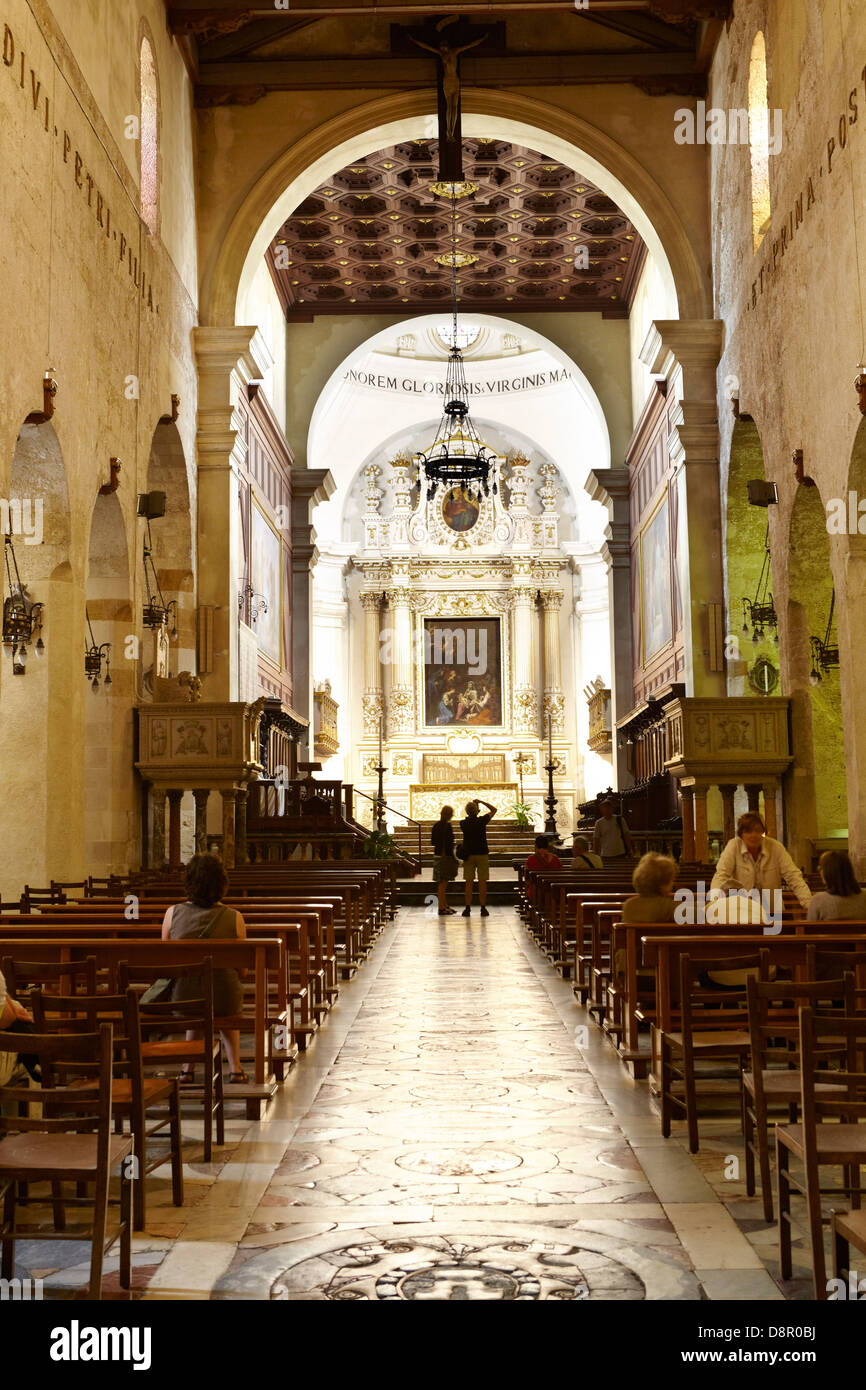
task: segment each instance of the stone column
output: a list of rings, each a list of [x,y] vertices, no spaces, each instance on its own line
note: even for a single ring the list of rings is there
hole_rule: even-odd
[[[220,793],[223,801],[222,836],[222,862],[226,869],[233,868],[235,864],[235,816],[237,792],[235,788],[223,788]]]
[[[165,804],[166,792],[164,786],[154,785],[151,792],[153,811],[153,825],[151,843],[151,867],[160,871],[164,866],[165,858]]]
[[[195,807],[195,854],[205,853],[207,849],[207,810],[209,794],[209,789],[205,788],[193,790],[193,795]]]
[[[168,790],[167,794],[169,805],[169,869],[179,869],[181,865],[181,805],[183,797],[183,790],[173,788]]]
[[[698,863],[705,864],[709,862],[709,849],[707,825],[707,787],[695,786],[694,791],[694,818],[695,854]]]
[[[237,403],[251,381],[262,377],[272,361],[268,347],[256,326],[200,327],[192,331],[198,371],[197,466],[198,489],[197,602],[214,609],[214,670],[204,677],[205,699],[224,701],[238,699],[238,584],[241,573],[238,525],[238,472],[245,460],[247,447]]]
[[[386,592],[392,615],[392,660],[388,731],[388,738],[414,732],[412,649],[412,608],[407,574],[401,577],[406,581],[391,588]]]
[[[682,858],[685,863],[695,863],[695,833],[693,787],[689,786],[681,786],[682,810],[683,829]]]
[[[615,761],[617,788],[630,786],[633,780],[628,770],[626,749],[619,747],[615,732],[617,721],[627,715],[634,707],[634,675],[631,622],[631,567],[629,501],[629,469],[623,466],[589,473],[584,486],[591,498],[606,504],[610,520],[601,554],[608,568],[611,690],[611,723],[614,734],[612,757]]]
[[[361,593],[361,601],[364,611],[364,690],[362,700],[364,736],[376,737],[383,712],[382,667],[380,640],[380,612],[382,599],[380,592],[366,591]]]
[[[314,631],[312,615],[312,575],[318,556],[311,514],[314,505],[329,499],[337,488],[330,471],[325,470],[294,469],[292,475],[292,630],[293,708],[309,722],[307,737],[308,760],[313,760],[313,703]]]
[[[723,836],[725,844],[735,836],[735,810],[734,806],[736,790],[736,785],[720,785],[723,808]]]
[[[535,671],[536,653],[536,606],[537,589],[529,580],[528,574],[522,572],[515,575],[512,590],[512,614],[513,721],[515,732],[526,734],[533,738],[539,738],[538,713],[538,695]]]
[[[716,372],[721,353],[723,325],[719,319],[654,321],[639,356],[653,374],[665,373],[678,404],[671,418],[674,427],[669,456],[677,471],[678,513],[677,542],[683,551],[676,558],[682,600],[686,694],[691,697],[715,697],[727,694],[723,652],[712,663],[707,605],[724,603],[719,464],[719,440]]]
[[[544,674],[543,711],[545,717],[550,714],[554,736],[565,733],[564,696],[562,688],[562,673],[559,614],[563,596],[560,590],[545,590],[541,594],[543,618]]]
[[[765,783],[763,787],[765,810],[764,816],[767,834],[771,838],[777,838],[776,801],[776,783]]]
[[[237,790],[236,813],[236,845],[235,860],[236,864],[246,864],[248,860],[247,837],[247,808],[249,791],[245,785]]]

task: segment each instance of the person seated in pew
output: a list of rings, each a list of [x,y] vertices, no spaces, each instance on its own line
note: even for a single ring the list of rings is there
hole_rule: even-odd
[[[197,938],[229,938],[246,939],[246,926],[241,914],[221,902],[229,886],[222,862],[211,854],[198,854],[191,859],[186,869],[187,901],[168,907],[163,920],[161,935],[163,941]],[[244,1005],[239,973],[234,969],[214,968],[212,973],[213,985],[213,1011],[215,1017],[240,1014]],[[240,1064],[240,1035],[238,1029],[221,1032],[230,1070],[228,1082],[243,1084],[250,1080]],[[201,977],[190,974],[175,983],[172,998],[179,1001],[201,997]],[[194,1070],[188,1062],[183,1068],[180,1079],[185,1085],[194,1083]]]
[[[577,869],[592,868],[603,868],[603,861],[601,855],[591,850],[588,839],[583,836],[574,836],[572,844],[573,867]]]
[[[649,851],[642,856],[632,874],[632,883],[636,894],[623,903],[621,918],[622,922],[653,923],[674,922],[677,903],[674,895],[679,866],[672,857]],[[622,977],[626,969],[626,953],[624,949],[617,949],[614,960],[615,973]],[[639,969],[638,976],[653,976],[653,970]]]
[[[527,857],[523,869],[533,871],[562,869],[562,863],[550,846],[550,838],[542,834],[535,837],[535,848],[533,854]],[[527,881],[527,896],[530,901],[534,901],[535,893],[535,884]]]
[[[812,896],[801,872],[783,845],[778,841],[767,836],[764,822],[757,812],[747,812],[740,816],[737,823],[737,833],[725,846],[720,856],[710,885],[711,889],[730,890],[740,889],[781,890],[784,885],[795,894],[802,907],[807,909]]]
[[[852,862],[846,852],[829,850],[823,853],[819,860],[819,871],[826,890],[814,893],[808,906],[807,917],[809,921],[826,920],[866,920],[866,891],[862,890],[856,876]]]
[[[33,1015],[20,1003],[8,994],[4,975],[0,971],[0,1031],[19,1032],[32,1031]],[[7,1085],[19,1067],[23,1067],[34,1080],[39,1080],[37,1055],[22,1052],[18,1054],[11,1052],[0,1053],[0,1085]]]

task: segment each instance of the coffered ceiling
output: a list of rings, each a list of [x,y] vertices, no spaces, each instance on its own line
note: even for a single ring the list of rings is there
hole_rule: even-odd
[[[464,175],[478,186],[478,192],[457,204],[457,250],[478,260],[457,273],[461,306],[498,311],[600,310],[606,317],[626,317],[646,248],[633,225],[612,200],[589,181],[545,154],[496,140],[464,139]],[[379,152],[335,173],[299,206],[278,233],[266,255],[288,319],[306,319],[313,313],[391,312],[410,313],[449,308],[452,292],[450,267],[437,265],[435,257],[451,252],[451,202],[430,192],[438,169],[436,140],[409,141]]]

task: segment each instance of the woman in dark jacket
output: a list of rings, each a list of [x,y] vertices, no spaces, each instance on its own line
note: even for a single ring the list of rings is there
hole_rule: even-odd
[[[442,807],[439,821],[434,824],[431,834],[431,840],[435,854],[433,870],[433,881],[437,884],[438,915],[454,915],[454,909],[447,907],[447,884],[458,875],[454,853],[454,832],[451,823],[454,814],[453,807],[447,805]]]

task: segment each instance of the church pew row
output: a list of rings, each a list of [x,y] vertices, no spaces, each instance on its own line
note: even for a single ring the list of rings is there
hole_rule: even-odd
[[[144,937],[73,936],[62,933],[44,936],[5,934],[5,922],[0,923],[0,958],[20,956],[25,948],[27,960],[65,963],[95,958],[97,971],[106,972],[110,992],[116,993],[118,963],[127,962],[131,981],[149,978],[145,972],[197,964],[210,957],[215,967],[249,972],[252,983],[251,999],[245,1001],[242,1014],[215,1019],[215,1026],[221,1030],[238,1029],[253,1036],[253,1079],[249,1082],[226,1085],[226,1097],[244,1099],[248,1118],[256,1119],[276,1091],[277,1082],[270,1065],[269,1045],[275,1028],[288,1027],[288,1002],[285,989],[286,971],[283,940],[275,937],[251,937],[244,941],[234,939],[161,941]]]

